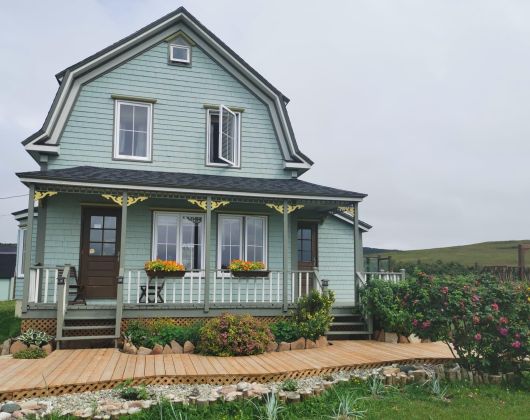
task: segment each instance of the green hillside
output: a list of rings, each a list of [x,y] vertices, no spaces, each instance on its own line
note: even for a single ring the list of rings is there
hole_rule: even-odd
[[[508,241],[488,242],[466,245],[449,247],[403,251],[392,251],[382,252],[378,250],[375,252],[365,253],[365,256],[391,256],[393,260],[408,263],[414,263],[420,260],[425,263],[431,263],[440,260],[444,262],[454,262],[469,266],[473,265],[477,262],[480,266],[493,265],[517,265],[517,248],[518,244],[530,244],[530,240],[523,240],[519,241]],[[530,265],[530,251],[527,251],[526,263]]]

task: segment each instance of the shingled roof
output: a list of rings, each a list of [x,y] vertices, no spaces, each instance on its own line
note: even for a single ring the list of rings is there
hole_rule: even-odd
[[[56,183],[60,182],[80,184],[90,186],[118,185],[136,189],[155,187],[196,192],[232,193],[249,193],[274,196],[315,197],[339,199],[362,199],[367,195],[365,194],[323,186],[296,179],[277,179],[225,176],[137,170],[83,166],[69,168],[41,171],[17,173],[18,177],[24,182]]]

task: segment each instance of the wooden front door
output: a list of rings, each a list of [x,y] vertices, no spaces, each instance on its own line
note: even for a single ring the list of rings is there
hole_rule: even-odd
[[[121,213],[119,209],[109,208],[87,208],[83,209],[82,222],[81,250],[80,261],[80,284],[84,286],[84,298],[89,299],[95,299],[116,298],[117,286],[117,278],[119,271],[119,257],[120,225]]]
[[[297,226],[297,252],[298,270],[312,272],[315,267],[318,267],[318,257],[317,253],[318,249],[318,241],[317,236],[318,224],[315,222],[299,222]],[[305,295],[307,291],[312,288],[313,280],[313,276],[312,274],[308,276],[302,274],[301,294]]]

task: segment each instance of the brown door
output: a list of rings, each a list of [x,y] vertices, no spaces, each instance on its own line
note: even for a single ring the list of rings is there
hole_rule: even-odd
[[[318,248],[317,239],[317,223],[309,222],[299,222],[297,228],[297,248],[298,270],[303,271],[313,271],[314,267],[318,267],[318,257],[317,252]],[[301,284],[301,294],[305,295],[307,291],[312,288],[313,280],[312,274],[307,277],[307,276],[303,274]],[[299,283],[296,287],[300,287]]]
[[[117,284],[117,279],[119,268],[120,214],[120,209],[106,208],[86,208],[83,210],[82,223],[81,252],[80,261],[80,282],[84,287],[84,297],[88,299],[116,298]]]

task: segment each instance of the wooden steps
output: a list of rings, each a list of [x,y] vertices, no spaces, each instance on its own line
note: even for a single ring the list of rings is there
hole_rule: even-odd
[[[334,318],[329,330],[325,335],[331,340],[340,340],[363,339],[369,339],[371,334],[368,328],[368,326],[363,316],[355,306],[344,306],[342,307],[334,307],[332,311]]]

